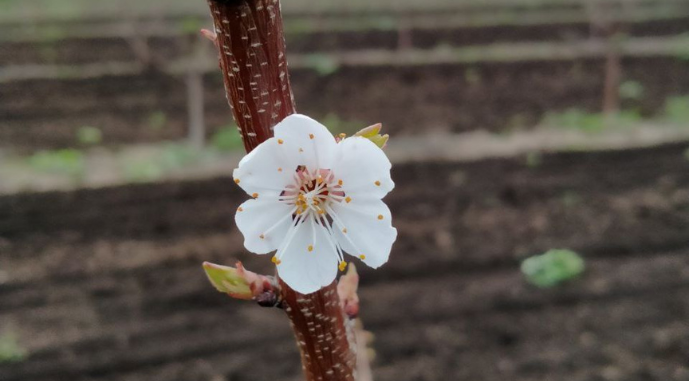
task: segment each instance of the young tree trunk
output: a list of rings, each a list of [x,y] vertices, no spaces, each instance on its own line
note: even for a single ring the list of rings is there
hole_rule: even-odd
[[[219,61],[223,76],[227,98],[247,152],[273,135],[273,127],[285,117],[296,112],[289,80],[279,0],[208,0],[215,30],[214,41],[219,52]],[[289,317],[301,354],[302,366],[307,381],[349,381],[355,379],[356,356],[356,346],[350,322],[340,302],[335,282],[317,292],[307,295],[299,294],[280,280],[278,301]]]

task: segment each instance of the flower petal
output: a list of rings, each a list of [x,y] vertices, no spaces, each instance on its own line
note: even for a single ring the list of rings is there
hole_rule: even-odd
[[[313,218],[309,218],[304,222],[298,225],[290,242],[277,253],[282,262],[277,266],[279,276],[292,288],[299,293],[306,294],[314,292],[334,281],[338,270],[338,256],[331,236],[323,226],[315,223]]]
[[[276,199],[287,186],[295,183],[294,174],[298,164],[295,156],[287,154],[282,146],[276,138],[271,138],[261,144],[243,158],[233,173],[234,181],[248,194],[254,197],[267,196],[262,198]]]
[[[335,203],[330,208],[330,213],[334,221],[333,229],[335,238],[344,250],[351,255],[358,257],[370,267],[376,268],[386,263],[389,257],[392,245],[397,236],[397,230],[392,226],[390,210],[381,200],[368,198],[346,203]]]
[[[245,202],[238,208],[235,217],[235,221],[238,228],[245,238],[244,244],[248,251],[258,254],[265,254],[270,252],[276,250],[283,241],[292,222],[292,206],[277,201],[273,201],[258,199],[253,199]]]
[[[332,170],[337,179],[342,179],[342,190],[353,199],[370,198],[381,199],[395,187],[390,175],[391,163],[383,151],[371,141],[362,137],[350,137],[338,143],[338,151],[335,156]]]
[[[333,136],[326,127],[314,120],[304,115],[298,114],[292,114],[284,119],[274,127],[274,132],[275,136],[284,147],[287,155],[293,157],[298,161],[300,165],[306,165],[310,170],[323,169],[330,169],[337,145]]]

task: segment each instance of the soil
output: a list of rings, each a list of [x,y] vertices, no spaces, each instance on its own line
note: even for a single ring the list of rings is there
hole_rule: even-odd
[[[359,266],[362,274],[362,314],[366,327],[376,334],[375,380],[604,380],[647,381],[689,380],[688,303],[689,277],[689,161],[683,156],[689,142],[652,148],[609,152],[544,153],[536,166],[521,157],[460,163],[434,162],[399,165],[394,168],[395,190],[387,198],[400,233],[389,264],[374,272]],[[283,313],[234,300],[213,291],[199,266],[203,260],[226,263],[241,259],[250,270],[270,272],[269,260],[243,252],[241,236],[231,222],[234,209],[245,198],[228,178],[0,197],[0,265],[5,281],[0,286],[0,328],[13,330],[30,355],[24,362],[0,365],[2,381],[53,380],[299,380],[299,359]],[[538,289],[524,283],[517,266],[523,257],[560,247],[575,249],[586,258],[587,269],[583,277],[555,289]]]
[[[300,112],[319,118],[331,113],[364,126],[381,120],[388,132],[394,134],[414,134],[420,132],[454,133],[483,129],[495,132],[533,128],[548,111],[558,112],[574,107],[594,112],[600,109],[604,61],[592,60],[485,63],[478,65],[461,64],[414,67],[343,67],[331,75],[323,76],[309,70],[292,70],[293,88]],[[125,77],[107,77],[94,80],[57,80],[25,81],[3,85],[0,89],[0,99],[7,100],[0,104],[0,148],[26,149],[67,147],[75,145],[77,130],[86,125],[102,129],[104,142],[110,145],[180,139],[186,137],[186,90],[182,80],[151,71],[148,75]],[[623,61],[623,78],[643,85],[642,99],[625,102],[624,108],[638,109],[644,116],[651,116],[661,111],[667,97],[689,93],[689,61],[660,57],[628,58]],[[220,74],[206,76],[206,119],[210,134],[232,122],[225,98]],[[161,128],[151,122],[153,114],[165,114],[165,126]]]
[[[331,30],[287,33],[288,48],[291,53],[310,53],[376,49],[396,49],[402,47],[431,48],[439,46],[463,46],[505,43],[553,41],[569,42],[599,36],[603,33],[586,22],[551,23],[524,25],[480,25],[450,28],[368,29],[344,31]],[[117,61],[124,62],[136,60],[130,41],[124,37],[98,37],[85,35],[80,37],[30,42],[0,42],[0,61],[5,65],[57,64],[66,65]],[[686,33],[689,20],[689,16],[673,18],[641,21],[627,24],[619,31],[628,37],[647,37],[670,36]],[[168,35],[147,38],[151,54],[160,59],[168,60],[181,57],[190,52],[190,43],[198,40],[198,35]],[[167,20],[171,31],[183,20]],[[400,41],[401,34],[408,34],[408,44]],[[404,24],[404,17],[396,16],[395,23]],[[161,21],[153,21],[150,25],[159,25]]]

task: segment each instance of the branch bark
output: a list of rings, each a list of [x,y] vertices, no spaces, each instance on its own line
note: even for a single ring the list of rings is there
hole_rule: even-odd
[[[219,52],[219,63],[223,76],[227,98],[247,151],[248,152],[273,135],[273,126],[296,110],[289,81],[279,0],[207,0],[214,23],[214,33],[203,32],[213,40]],[[355,379],[356,357],[356,345],[351,322],[345,311],[338,295],[336,282],[314,293],[307,295],[299,294],[279,279],[280,305],[289,317],[301,355],[303,372],[307,381],[350,381]]]
[[[279,0],[207,0],[214,23],[220,66],[223,76],[227,98],[246,148],[248,152],[273,135],[272,127],[287,116],[296,112],[289,79],[285,50],[284,35]]]

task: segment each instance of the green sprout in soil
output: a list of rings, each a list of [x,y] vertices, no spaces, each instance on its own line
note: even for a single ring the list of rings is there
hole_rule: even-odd
[[[146,125],[150,129],[155,131],[159,131],[163,129],[167,122],[167,115],[162,111],[156,111],[151,113],[148,117]]]
[[[18,341],[15,335],[11,333],[5,333],[0,336],[0,364],[5,363],[16,362],[23,361],[26,357],[27,354],[25,350],[19,346]]]
[[[643,96],[644,92],[644,88],[642,84],[636,81],[629,80],[622,83],[619,88],[619,94],[622,99],[633,100],[640,100]]]
[[[680,43],[675,52],[675,56],[680,60],[689,61],[689,33],[683,33],[677,37]]]
[[[528,168],[535,168],[539,167],[542,163],[542,156],[540,152],[528,152],[525,159],[526,163],[525,163]]]
[[[85,168],[85,162],[83,152],[73,149],[62,149],[53,151],[41,151],[32,155],[28,158],[28,162],[31,167],[36,170],[47,173],[80,177],[84,174]]]
[[[211,146],[218,151],[223,152],[229,152],[241,149],[243,148],[243,143],[235,125],[229,125],[219,129],[210,139]]]
[[[547,113],[542,124],[555,128],[579,130],[590,133],[599,133],[609,128],[627,127],[639,123],[642,119],[640,112],[633,110],[628,110],[622,111],[614,115],[606,115],[599,113],[590,113],[576,108],[572,108],[563,112],[551,112]]]
[[[561,200],[565,207],[570,208],[576,207],[577,206],[581,204],[582,200],[582,198],[576,191],[568,190],[563,193],[561,197]]]
[[[192,147],[185,144],[173,143],[169,143],[164,146],[162,150],[151,157],[134,159],[130,158],[124,158],[122,165],[122,172],[125,179],[132,182],[150,182],[158,180],[168,173],[196,163],[204,157],[209,152],[196,150]]]
[[[467,68],[464,72],[464,77],[467,83],[472,84],[477,84],[481,83],[481,75],[478,69],[477,69],[473,67],[469,67],[471,68]]]
[[[102,134],[101,130],[95,127],[85,126],[78,129],[77,134],[77,139],[80,144],[85,145],[93,145],[98,144],[102,142]]]
[[[159,163],[142,160],[140,161],[129,161],[124,163],[123,168],[123,174],[125,179],[130,182],[152,182],[161,178],[164,174],[164,170]]]
[[[671,97],[666,100],[664,111],[664,117],[669,121],[675,123],[689,126],[689,96],[681,96],[679,97]]]
[[[562,249],[553,249],[543,254],[530,257],[523,261],[521,265],[521,270],[528,282],[536,286],[543,288],[553,287],[571,279],[578,277],[585,270],[585,262],[578,254],[570,250]]]

